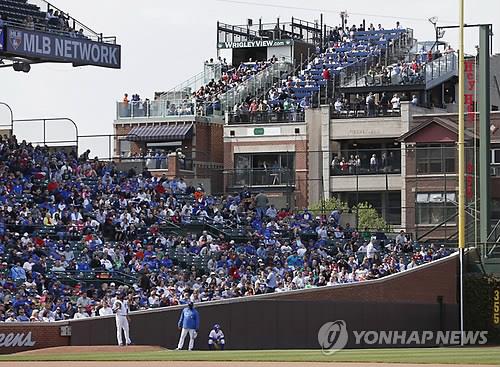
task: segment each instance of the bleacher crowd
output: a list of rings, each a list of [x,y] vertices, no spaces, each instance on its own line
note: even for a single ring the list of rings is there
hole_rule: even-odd
[[[369,280],[405,270],[450,254],[447,249],[435,246],[421,247],[408,239],[403,232],[390,242],[382,232],[357,231],[347,224],[341,225],[341,211],[335,211],[328,216],[317,216],[307,210],[296,212],[275,209],[264,194],[253,195],[246,188],[240,193],[223,197],[208,196],[202,188],[188,185],[183,180],[152,176],[146,167],[143,172],[121,172],[111,163],[90,159],[88,150],[79,157],[74,153],[66,153],[17,141],[15,137],[2,137],[0,141],[0,321],[36,322],[112,314],[110,306],[118,294],[125,294],[132,310],[214,300]],[[202,223],[209,229],[198,232],[185,229],[194,223]],[[227,234],[235,231],[243,237],[233,239]]]
[[[11,25],[24,28],[30,30],[34,30],[62,34],[74,38],[87,38],[82,28],[76,28],[76,24],[69,14],[50,6],[47,11],[43,11],[35,4],[29,3],[25,0],[16,0],[18,1],[0,4],[0,28],[4,25]]]

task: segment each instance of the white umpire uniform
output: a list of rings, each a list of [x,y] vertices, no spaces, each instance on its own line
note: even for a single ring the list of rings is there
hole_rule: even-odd
[[[123,345],[122,333],[122,329],[125,336],[125,341],[127,345],[131,344],[129,333],[129,327],[128,316],[129,312],[128,302],[125,300],[116,299],[114,303],[113,310],[115,310],[115,314],[117,333],[117,337],[118,345],[122,346]]]

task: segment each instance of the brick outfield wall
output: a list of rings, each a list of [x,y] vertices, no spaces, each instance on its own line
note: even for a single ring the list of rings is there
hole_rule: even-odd
[[[281,294],[266,295],[201,304],[197,306],[201,316],[200,336],[197,340],[196,349],[207,349],[206,341],[209,330],[214,323],[220,323],[228,340],[228,349],[318,348],[317,332],[324,322],[344,319],[353,330],[440,330],[455,330],[457,326],[457,276],[458,256],[452,256],[410,271],[367,283],[358,283],[333,287],[325,287]],[[0,323],[0,354],[66,345],[116,345],[115,317],[104,317],[53,323]],[[178,333],[176,325],[181,307],[175,307],[132,313],[131,336],[135,344],[154,345],[175,348],[178,338]],[[5,347],[3,343],[8,334],[24,334],[20,340],[25,340],[31,331],[30,339],[35,345],[20,347]],[[61,336],[61,327],[71,326],[72,337]],[[444,313],[439,312],[438,295],[443,297]],[[372,317],[381,314],[385,317]]]
[[[452,256],[407,272],[367,283],[361,283],[258,296],[198,304],[197,308],[200,314],[200,331],[194,349],[207,349],[207,336],[214,322],[220,324],[227,339],[227,348],[232,350],[259,349],[303,349],[318,348],[317,332],[324,323],[344,319],[350,330],[457,330],[458,324],[457,285],[457,256]],[[183,305],[132,313],[131,336],[133,342],[140,345],[159,345],[170,349],[175,348],[179,335],[177,323]],[[113,317],[69,321],[72,328],[71,345],[116,345],[115,325]],[[368,345],[354,345],[349,338],[348,348],[373,347]],[[443,306],[439,304],[438,297],[443,297]]]
[[[36,349],[70,345],[70,336],[61,336],[61,327],[69,326],[67,322],[58,322],[56,323],[0,323],[0,354],[7,354]],[[11,346],[14,341],[15,346]],[[19,344],[24,344],[24,346],[19,346]]]

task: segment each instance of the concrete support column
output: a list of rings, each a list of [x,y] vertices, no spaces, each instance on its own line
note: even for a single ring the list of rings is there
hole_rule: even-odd
[[[322,199],[327,200],[330,196],[330,164],[332,159],[330,149],[330,105],[322,105],[321,108],[321,131],[322,171],[322,178],[323,182],[322,184],[323,188],[322,193]]]
[[[168,155],[168,162],[167,168],[168,166],[167,178],[171,179],[179,176],[179,169],[178,158],[176,153],[172,153]]]
[[[407,192],[406,194],[407,186],[406,178],[407,172],[407,148],[405,143],[401,142],[401,228],[407,230],[407,208],[408,204],[407,199]],[[401,135],[402,135],[409,131],[411,126],[412,116],[410,103],[405,101],[401,103]]]

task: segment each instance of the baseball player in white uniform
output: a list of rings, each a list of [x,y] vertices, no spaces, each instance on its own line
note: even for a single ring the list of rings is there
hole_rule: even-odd
[[[220,329],[220,325],[219,324],[215,324],[209,334],[208,343],[209,349],[212,350],[217,349],[224,350],[225,343],[225,339],[223,331]]]
[[[113,306],[113,310],[115,314],[117,333],[117,339],[119,347],[124,345],[122,337],[122,330],[125,335],[125,339],[126,345],[132,344],[129,334],[129,325],[130,317],[128,316],[129,312],[128,302],[124,298],[124,294],[119,294]]]

